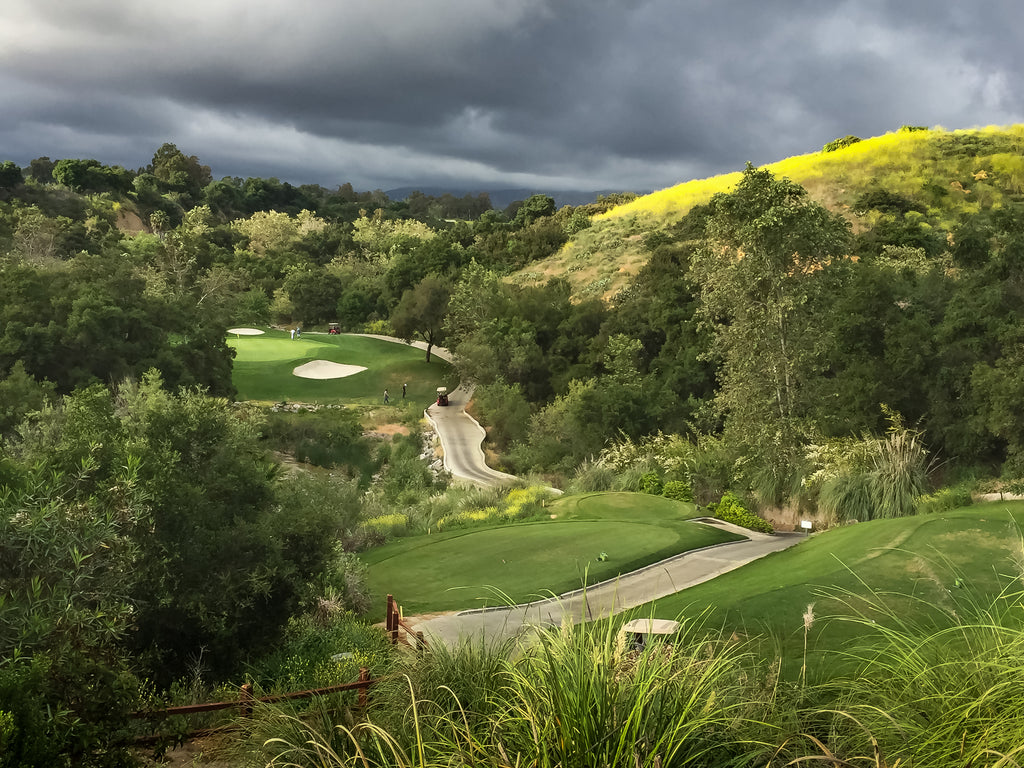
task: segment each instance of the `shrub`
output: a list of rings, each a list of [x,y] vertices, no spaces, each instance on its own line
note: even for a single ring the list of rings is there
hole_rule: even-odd
[[[507,494],[504,502],[505,506],[502,512],[502,517],[507,520],[520,520],[538,516],[543,514],[543,502],[549,497],[548,489],[538,486],[533,486],[525,489],[514,489]]]
[[[654,495],[661,495],[663,487],[662,481],[657,472],[651,471],[647,471],[640,477],[639,490],[643,493]]]
[[[671,480],[664,483],[662,490],[662,496],[671,499],[682,502],[693,502],[693,491],[689,484],[683,481]]]
[[[327,468],[343,466],[348,467],[354,475],[368,476],[371,470],[370,444],[364,437],[358,414],[354,411],[342,409],[331,409],[318,411],[280,412],[267,412],[264,437],[274,450],[293,454],[297,461]]]
[[[365,323],[362,333],[393,336],[394,332],[388,320],[376,320]]]
[[[281,642],[271,653],[263,657],[247,670],[252,681],[264,689],[274,692],[323,687],[350,682],[358,677],[360,667],[367,667],[374,677],[386,673],[392,657],[392,647],[382,632],[348,613],[341,612],[325,620],[313,614],[293,618],[289,623]]]
[[[718,504],[710,505],[708,509],[719,519],[748,529],[770,534],[775,532],[773,526],[768,522],[749,511],[741,500],[730,492],[726,492]]]
[[[407,515],[400,513],[393,513],[377,516],[363,521],[362,526],[367,529],[385,534],[387,536],[401,536],[406,534],[408,530],[409,522]]]
[[[438,530],[449,530],[455,528],[467,527],[471,525],[495,520],[498,516],[498,508],[493,506],[478,510],[468,510],[459,512],[442,518],[437,521],[437,526]]]
[[[826,153],[836,151],[852,145],[863,140],[855,135],[847,135],[847,136],[836,139],[828,143],[824,146],[822,151]]]
[[[964,485],[958,485],[941,489],[933,493],[922,496],[919,500],[917,510],[919,514],[925,514],[945,511],[971,505],[973,501],[970,489]]]

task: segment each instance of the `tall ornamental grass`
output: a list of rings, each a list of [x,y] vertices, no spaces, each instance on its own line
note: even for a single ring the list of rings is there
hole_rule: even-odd
[[[766,724],[776,696],[774,667],[760,674],[744,644],[707,631],[700,622],[686,623],[671,643],[651,642],[642,650],[631,649],[617,633],[618,622],[608,618],[590,625],[538,631],[530,641],[492,646],[470,642],[453,651],[438,647],[411,662],[405,671],[374,689],[369,722],[361,723],[281,716],[263,729],[262,757],[269,765],[320,768],[328,766],[394,767],[487,766],[491,768],[572,766],[576,768],[756,765],[770,759],[778,732]]]
[[[1024,759],[1024,593],[1018,584],[985,604],[972,596],[964,578],[957,578],[941,606],[911,595],[890,595],[869,591],[865,597],[840,597],[846,608],[841,619],[859,639],[841,661],[852,664],[853,671],[822,687],[822,700],[830,702],[829,709],[806,715],[807,735],[796,751],[836,759],[832,765],[879,766],[970,766],[974,768],[1023,765]]]

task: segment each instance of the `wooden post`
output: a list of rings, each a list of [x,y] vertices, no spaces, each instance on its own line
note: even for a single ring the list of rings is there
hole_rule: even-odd
[[[239,709],[242,717],[249,717],[252,715],[254,698],[253,693],[253,687],[251,683],[246,683],[241,686],[240,693],[240,698]]]
[[[364,709],[366,708],[368,701],[367,689],[368,685],[364,685],[359,688],[357,701],[359,708]],[[362,666],[359,673],[359,682],[368,684],[370,679],[368,669]]]
[[[422,654],[426,648],[426,643],[423,631],[416,631],[417,645],[417,651]]]
[[[397,644],[398,640],[399,630],[398,612],[394,598],[391,594],[387,594],[387,617],[386,628],[390,635],[390,638],[393,645]]]

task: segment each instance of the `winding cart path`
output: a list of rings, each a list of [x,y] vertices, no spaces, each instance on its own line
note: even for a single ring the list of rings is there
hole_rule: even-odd
[[[449,394],[449,406],[439,406],[435,403],[426,409],[425,414],[435,428],[442,445],[444,466],[455,478],[481,486],[494,486],[505,485],[515,480],[515,476],[497,471],[487,466],[482,444],[487,432],[464,410],[472,395],[472,386],[461,385]],[[370,334],[359,334],[378,339],[407,345],[426,350],[426,343],[421,341],[406,342],[399,338]],[[449,362],[453,361],[449,349],[433,346],[430,353]]]

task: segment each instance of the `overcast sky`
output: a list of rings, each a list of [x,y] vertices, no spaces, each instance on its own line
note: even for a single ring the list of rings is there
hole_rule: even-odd
[[[437,185],[462,188],[651,189],[810,151],[842,135],[874,136],[910,124],[956,128],[1024,122],[1024,8],[1018,0],[858,0],[244,0],[0,0],[0,160],[79,157],[135,168],[148,164],[156,148],[168,140],[222,176],[275,176],[293,183],[352,184],[358,189]]]

